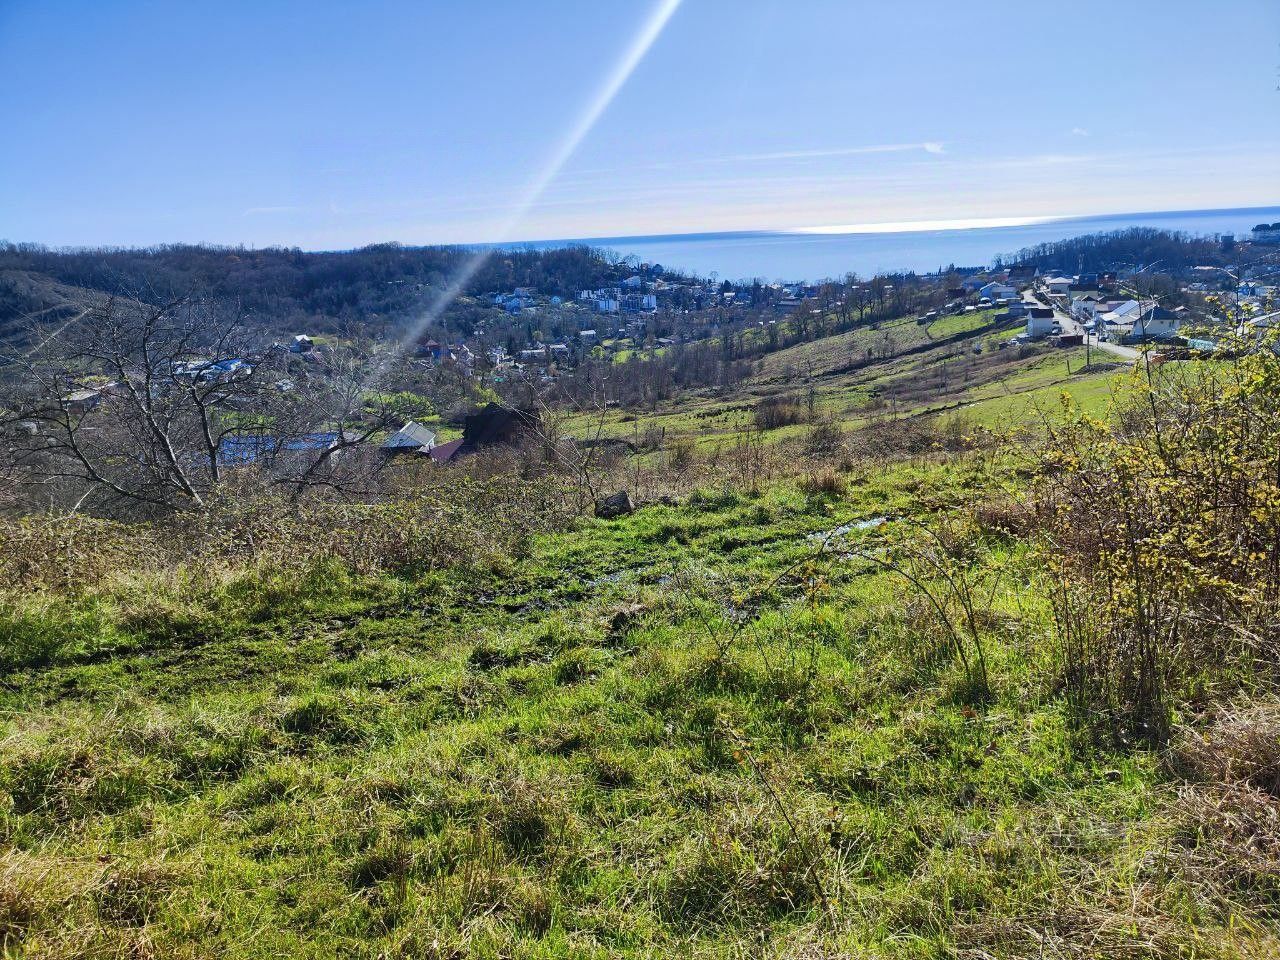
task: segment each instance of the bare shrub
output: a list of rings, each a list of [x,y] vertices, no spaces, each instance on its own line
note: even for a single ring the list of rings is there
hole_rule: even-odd
[[[840,495],[847,491],[847,483],[844,477],[830,466],[821,466],[813,469],[801,478],[800,486],[803,491],[811,495]]]
[[[753,412],[753,422],[759,430],[771,430],[804,422],[809,418],[805,408],[793,398],[782,396],[764,398],[757,403]]]
[[[812,457],[831,457],[836,456],[844,452],[846,439],[845,432],[838,422],[828,419],[819,421],[813,425],[807,433],[804,440],[804,449],[806,454]]]
[[[694,464],[696,457],[696,442],[691,438],[686,437],[673,440],[668,449],[668,466],[677,473],[682,474],[688,471]]]

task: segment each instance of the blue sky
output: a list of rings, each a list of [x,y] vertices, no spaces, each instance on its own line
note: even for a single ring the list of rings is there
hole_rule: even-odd
[[[1072,5],[928,0],[660,0],[562,0],[150,3],[121,0],[0,0],[0,237],[56,244],[138,244],[185,241],[340,248],[387,240],[417,243],[550,238],[1084,214],[1280,204],[1280,5],[1272,0],[1083,0]]]

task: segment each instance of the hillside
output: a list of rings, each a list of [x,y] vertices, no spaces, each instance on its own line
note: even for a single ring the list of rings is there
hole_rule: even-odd
[[[420,316],[476,252],[465,247],[407,247],[391,243],[349,251],[306,253],[297,250],[172,246],[149,249],[51,250],[31,245],[0,244],[0,334],[57,303],[85,303],[111,295],[127,295],[154,302],[181,295],[195,295],[230,304],[267,333],[303,329],[331,333],[344,325],[378,320],[394,328]],[[628,268],[582,246],[548,251],[498,251],[482,261],[463,294],[472,294],[529,285],[549,294],[573,295],[582,289],[617,281],[628,275]]]
[[[300,509],[243,490],[207,523],[150,526],[35,516],[5,532],[1,765],[0,938],[18,956],[517,956],[1252,957],[1274,953],[1279,920],[1274,632],[1276,497],[1254,467],[1276,451],[1270,354],[1255,355],[1241,375],[1209,363],[1160,373],[1165,414],[1144,428],[1140,380],[1120,432],[1068,415],[1057,440],[1028,447],[995,440],[895,453],[906,420],[867,427],[841,448],[815,455],[783,442],[681,466],[667,460],[621,468],[651,499],[634,514],[611,521],[579,516],[572,482],[479,469],[423,474],[418,492],[364,507],[320,501]],[[1137,620],[1124,591],[1107,596],[1106,584],[1142,585]],[[1148,624],[1154,611],[1184,623],[1175,639]],[[1174,435],[1192,417],[1198,433]]]
[[[815,321],[808,338],[758,320],[743,334],[733,382],[674,390],[646,405],[540,403],[536,436],[446,465],[428,457],[347,459],[363,485],[283,485],[268,467],[230,470],[172,508],[122,511],[43,508],[15,497],[0,542],[0,952],[17,957],[537,957],[1248,958],[1280,951],[1280,708],[1280,499],[1272,468],[1280,459],[1280,354],[1243,344],[1222,357],[1130,366],[1093,352],[1010,342],[1018,322],[978,309],[924,322],[875,316],[849,330]],[[12,281],[70,320],[78,289],[25,272]],[[599,367],[642,383],[649,363],[696,347],[681,342]],[[597,497],[622,488],[637,508],[603,520]],[[69,426],[110,427],[112,398]]]
[[[1009,339],[1023,328],[1022,323],[996,320],[994,310],[941,318],[925,326],[906,318],[800,343],[760,357],[749,375],[731,388],[684,391],[671,400],[647,408],[582,413],[565,425],[568,432],[630,439],[656,430],[670,441],[686,438],[705,448],[728,445],[756,424],[755,412],[762,403],[784,402],[802,407],[796,423],[767,431],[764,440],[781,441],[806,432],[809,421],[831,420],[850,430],[900,419],[930,422],[942,413],[971,424],[1012,432],[1058,406],[1064,392],[1094,410],[1102,410],[1125,366],[1094,350],[1087,367],[1084,348],[1057,349],[1044,345],[1009,346]]]

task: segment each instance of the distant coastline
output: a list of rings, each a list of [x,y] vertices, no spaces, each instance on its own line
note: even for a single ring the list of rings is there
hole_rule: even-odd
[[[894,270],[932,271],[951,264],[977,266],[1036,244],[1091,233],[1145,226],[1197,235],[1245,235],[1257,222],[1280,220],[1280,206],[1142,212],[1091,216],[992,218],[800,228],[788,231],[732,231],[544,240],[502,244],[506,247],[547,249],[575,245],[588,245],[708,276],[713,273],[724,279],[809,280],[841,276],[851,271],[863,276]]]

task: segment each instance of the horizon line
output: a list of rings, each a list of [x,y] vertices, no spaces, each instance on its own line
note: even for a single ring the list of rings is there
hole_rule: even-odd
[[[733,237],[870,235],[898,233],[956,232],[1024,225],[1064,224],[1091,219],[1118,219],[1146,216],[1173,216],[1182,214],[1229,213],[1280,209],[1280,201],[1246,206],[1212,207],[988,218],[958,218],[945,220],[891,221],[826,226],[695,231],[508,240],[462,241],[403,241],[395,239],[378,240],[350,246],[302,247],[295,243],[276,243],[260,245],[242,242],[215,242],[199,240],[166,240],[134,244],[89,243],[49,244],[44,242],[16,240],[0,237],[0,244],[33,244],[55,252],[72,252],[98,250],[142,250],[154,247],[179,246],[206,247],[211,249],[246,250],[299,249],[309,253],[342,253],[388,244],[417,248],[490,248],[553,247],[557,245],[597,246],[605,243],[662,240],[690,240]]]

